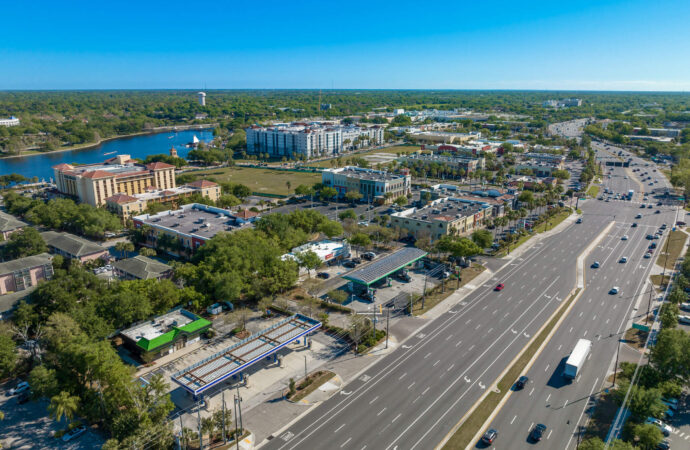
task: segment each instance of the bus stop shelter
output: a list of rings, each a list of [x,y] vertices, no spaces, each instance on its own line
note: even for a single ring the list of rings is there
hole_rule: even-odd
[[[355,270],[344,276],[342,278],[361,285],[368,287],[372,284],[388,276],[426,256],[427,252],[414,247],[405,247],[391,254],[385,256],[365,267]]]

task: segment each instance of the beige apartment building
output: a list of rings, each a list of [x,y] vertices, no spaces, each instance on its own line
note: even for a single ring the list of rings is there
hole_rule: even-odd
[[[175,167],[169,164],[158,162],[142,165],[131,159],[129,155],[119,155],[99,164],[81,165],[77,166],[63,163],[53,167],[57,188],[61,193],[78,198],[81,202],[96,206],[106,205],[106,199],[117,194],[124,194],[130,196],[146,193],[152,187],[160,190],[175,189]]]

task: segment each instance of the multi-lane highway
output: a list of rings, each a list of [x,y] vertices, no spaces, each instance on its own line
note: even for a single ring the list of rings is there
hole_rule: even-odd
[[[577,303],[526,374],[531,379],[524,389],[512,392],[509,399],[494,419],[491,426],[499,431],[500,438],[495,443],[496,448],[524,448],[530,446],[528,435],[536,423],[548,426],[541,447],[557,449],[575,447],[578,428],[582,423],[585,410],[592,405],[592,395],[609,386],[605,379],[613,369],[612,361],[621,337],[632,318],[644,317],[650,288],[647,279],[655,259],[643,259],[649,243],[644,236],[654,233],[662,223],[673,224],[675,208],[654,205],[653,209],[640,209],[643,197],[637,178],[639,173],[631,170],[647,163],[635,158],[636,165],[629,168],[616,167],[610,177],[605,179],[605,185],[614,192],[624,194],[631,188],[637,193],[633,201],[590,201],[582,206],[585,221],[611,220],[611,216],[601,212],[615,213],[615,225],[588,258],[586,274],[587,285]],[[582,371],[573,382],[567,383],[562,376],[563,366],[566,358],[579,338],[589,339],[594,344]],[[655,186],[666,187],[666,180],[649,166],[649,170],[659,181]],[[620,292],[614,296],[608,293],[613,286],[619,287]],[[589,267],[595,261],[601,262],[599,268]],[[627,264],[618,262],[624,256],[628,258]],[[636,214],[642,214],[642,219],[635,219]]]

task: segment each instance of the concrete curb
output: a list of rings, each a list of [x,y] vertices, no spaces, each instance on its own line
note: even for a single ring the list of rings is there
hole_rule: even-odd
[[[537,350],[533,356],[526,365],[524,370],[527,371],[534,363],[574,306],[584,291],[585,290],[576,286],[569,293],[567,298],[571,297],[578,288],[580,289],[576,296]],[[500,382],[531,345],[532,341],[538,337],[553,318],[560,313],[563,307],[567,302],[565,298],[563,302],[546,321],[545,321],[537,332],[533,334],[531,339],[513,359],[491,384],[494,388]],[[577,284],[580,284],[580,277],[584,285],[584,269],[583,264],[586,257],[592,250],[610,230],[616,222],[612,221],[586,249],[578,256],[577,261],[576,270],[578,278]],[[494,389],[488,389],[465,414],[444,438],[435,448],[438,449],[442,448],[467,419]],[[513,392],[509,390],[496,407],[474,436],[466,448],[467,449],[471,448],[473,443],[479,439],[483,431],[491,422],[500,411]]]

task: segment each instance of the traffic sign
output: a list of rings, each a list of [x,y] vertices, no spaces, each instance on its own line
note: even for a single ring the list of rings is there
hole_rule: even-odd
[[[649,326],[641,324],[633,323],[632,327],[633,329],[637,329],[642,331],[649,332],[650,328]]]

